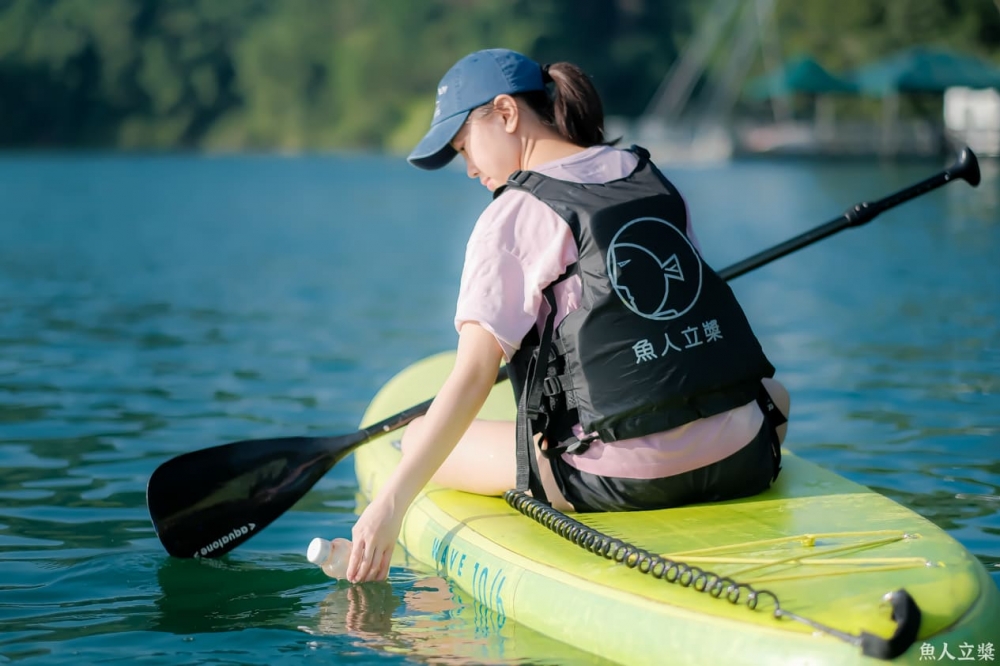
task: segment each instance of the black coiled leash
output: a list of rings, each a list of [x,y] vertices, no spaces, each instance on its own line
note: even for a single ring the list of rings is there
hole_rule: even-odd
[[[921,611],[909,594],[902,589],[890,593],[885,597],[892,607],[892,619],[898,624],[893,636],[887,639],[865,632],[855,635],[840,631],[783,609],[775,594],[709,571],[653,553],[625,541],[605,534],[576,520],[522,492],[510,490],[504,494],[505,501],[516,510],[585,550],[653,577],[726,600],[735,605],[742,604],[755,611],[762,600],[769,599],[773,605],[772,615],[776,618],[794,620],[859,647],[865,655],[882,659],[892,659],[904,653],[916,640],[921,618]]]

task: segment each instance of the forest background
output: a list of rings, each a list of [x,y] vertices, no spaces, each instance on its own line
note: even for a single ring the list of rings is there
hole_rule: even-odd
[[[436,83],[453,62],[470,51],[497,46],[519,50],[543,62],[574,61],[591,74],[612,116],[639,116],[713,4],[707,0],[177,0],[0,0],[0,148],[256,151],[365,150],[402,152],[414,144],[429,123]],[[783,59],[808,54],[833,71],[846,71],[903,48],[919,44],[959,50],[1000,65],[1000,0],[777,0],[770,29]],[[844,103],[864,114],[864,99]],[[712,61],[718,68],[726,55],[719,52]],[[764,72],[762,61],[751,72]]]

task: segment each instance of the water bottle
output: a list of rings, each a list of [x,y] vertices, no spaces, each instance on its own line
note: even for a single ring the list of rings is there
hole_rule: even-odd
[[[320,567],[330,578],[343,579],[345,576],[351,553],[352,545],[351,541],[341,538],[337,538],[332,541],[317,537],[311,541],[306,554],[308,561]]]

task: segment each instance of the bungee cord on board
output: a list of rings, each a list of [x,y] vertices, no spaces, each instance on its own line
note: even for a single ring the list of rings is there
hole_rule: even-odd
[[[906,651],[916,639],[921,619],[921,611],[910,595],[903,588],[890,593],[884,598],[892,605],[892,619],[898,624],[893,636],[887,639],[865,632],[858,635],[847,633],[783,609],[776,594],[690,564],[654,553],[621,539],[605,534],[570,517],[547,504],[519,491],[509,490],[504,495],[504,500],[517,511],[585,550],[657,579],[680,585],[719,599],[724,599],[735,605],[744,605],[750,610],[757,610],[761,600],[768,599],[773,606],[772,615],[775,619],[788,619],[805,624],[817,630],[861,648],[865,655],[883,659],[892,659]]]

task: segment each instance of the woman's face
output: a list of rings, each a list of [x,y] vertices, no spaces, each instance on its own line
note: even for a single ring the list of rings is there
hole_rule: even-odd
[[[516,103],[510,96],[504,95],[495,99],[493,105],[473,110],[468,119],[453,139],[451,145],[465,160],[469,177],[478,179],[491,192],[505,183],[511,174],[521,168],[522,144],[517,132],[519,117]]]

